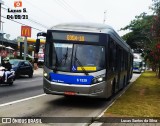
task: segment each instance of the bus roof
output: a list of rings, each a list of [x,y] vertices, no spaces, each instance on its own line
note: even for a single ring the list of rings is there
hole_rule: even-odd
[[[140,59],[134,59],[135,62],[142,62],[144,60]]]
[[[106,33],[106,32],[103,31],[107,29],[113,30],[113,28],[109,26],[104,24],[90,23],[63,23],[65,24],[60,24],[52,27],[51,30],[57,30],[72,31],[79,31],[88,32],[103,33],[103,32]]]
[[[142,56],[140,55],[142,54],[137,53],[133,53],[134,55],[134,59],[139,59],[143,60]]]
[[[125,42],[124,41],[115,31],[111,26],[105,24],[91,23],[62,23],[64,24],[59,24],[50,28],[49,30],[64,31],[68,31],[83,32],[97,33],[101,33],[108,34],[115,40],[120,41],[120,43],[118,43],[122,46],[128,47],[127,48],[131,51],[129,52],[133,54],[131,49],[129,45]]]

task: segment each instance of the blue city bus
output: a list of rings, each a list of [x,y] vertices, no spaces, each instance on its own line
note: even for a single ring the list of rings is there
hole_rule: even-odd
[[[143,70],[143,60],[141,59],[134,59],[133,62],[133,72],[136,72],[141,73]]]
[[[132,77],[133,63],[133,54],[131,49],[119,36],[112,27],[103,24],[81,23],[67,23],[57,25],[48,30],[47,29],[47,33],[38,33],[37,36],[45,36],[46,38],[44,58],[44,68],[43,87],[45,94],[65,95],[84,96],[100,98],[108,98],[112,96],[117,92],[125,87],[128,83]],[[39,39],[37,39],[38,44]]]

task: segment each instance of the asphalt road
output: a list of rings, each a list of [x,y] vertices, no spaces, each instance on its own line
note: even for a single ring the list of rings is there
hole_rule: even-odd
[[[50,119],[54,122],[55,121],[59,122],[53,125],[63,125],[64,123],[61,124],[60,122],[65,122],[68,119],[72,119],[75,117],[96,117],[104,111],[105,109],[111,102],[110,100],[106,101],[105,101],[98,99],[79,97],[67,98],[63,96],[51,95],[47,95],[43,94],[42,85],[42,77],[36,77],[31,79],[25,78],[23,78],[16,80],[13,86],[0,86],[0,117],[60,117],[58,118],[52,118]],[[85,123],[89,123],[90,118],[76,118],[79,119],[79,123],[76,124],[77,125],[82,125]],[[140,74],[135,74],[133,78],[137,78]],[[70,123],[67,125],[75,125],[75,124],[74,123]],[[61,118],[63,117],[70,117],[68,118]],[[81,122],[82,120],[83,124]],[[85,120],[87,119],[88,121]],[[48,125],[50,124],[45,124]]]
[[[0,85],[0,104],[1,104],[17,100],[33,96],[38,95],[43,93],[42,86],[43,88],[42,83],[42,77],[38,76],[34,76],[33,78],[29,78],[25,76],[15,80],[13,85],[12,86],[6,85]]]

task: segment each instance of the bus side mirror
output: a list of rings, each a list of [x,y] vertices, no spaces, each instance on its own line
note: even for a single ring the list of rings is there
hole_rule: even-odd
[[[35,53],[38,53],[39,52],[40,44],[40,39],[36,39],[36,42]]]
[[[39,32],[38,34],[37,32],[37,37],[40,36],[46,37],[47,35],[47,33],[43,32]]]

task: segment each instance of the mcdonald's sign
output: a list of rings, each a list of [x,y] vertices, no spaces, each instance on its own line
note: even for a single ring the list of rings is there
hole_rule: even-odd
[[[21,26],[21,36],[27,37],[31,37],[31,27],[29,26]]]

